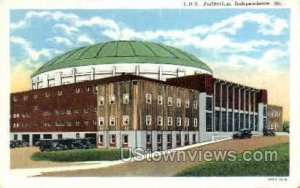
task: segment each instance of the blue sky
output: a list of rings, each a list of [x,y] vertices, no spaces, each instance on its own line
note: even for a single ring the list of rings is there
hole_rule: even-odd
[[[113,40],[140,40],[157,42],[173,46],[190,52],[213,68],[215,76],[222,78],[276,91],[274,87],[270,88],[274,83],[285,82],[280,85],[288,84],[289,52],[289,19],[290,13],[289,9],[204,9],[196,9],[136,10],[121,10],[12,10],[10,18],[10,34],[12,87],[14,91],[26,88],[13,83],[14,75],[22,75],[28,79],[31,73],[42,64],[54,57],[71,49],[87,45]],[[280,96],[271,96],[271,102],[287,94],[282,92]]]

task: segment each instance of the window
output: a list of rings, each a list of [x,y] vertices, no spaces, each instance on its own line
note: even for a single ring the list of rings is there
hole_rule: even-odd
[[[76,88],[75,92],[76,90],[76,93],[80,93],[80,88]]]
[[[146,96],[146,104],[151,104],[152,102],[152,98],[151,94],[146,94],[145,98]]]
[[[212,97],[206,97],[206,110],[207,110],[211,111],[212,109]]]
[[[128,104],[129,102],[129,95],[127,94],[123,94],[123,104]]]
[[[173,118],[172,117],[168,117],[167,120],[167,124],[168,126],[172,126],[173,122],[172,123]]]
[[[63,135],[62,134],[58,134],[57,137],[58,139],[62,139],[63,137]]]
[[[129,116],[128,115],[124,115],[123,118],[123,125],[129,125]]]
[[[146,125],[151,125],[151,119],[152,121],[151,115],[146,115]]]
[[[163,117],[162,116],[158,116],[157,120],[157,124],[160,126],[164,125],[163,124]]]
[[[212,113],[208,113],[207,111],[206,116],[206,132],[212,132]]]
[[[177,117],[177,126],[181,126],[181,118],[179,117]]]
[[[79,110],[75,109],[74,108],[73,113],[79,113]]]
[[[34,94],[34,99],[37,99],[38,97],[38,95],[36,94]]]
[[[115,116],[110,116],[110,126],[115,126]]]
[[[157,134],[157,143],[161,143],[162,141],[162,135],[161,134]]]
[[[100,117],[98,118],[99,122],[99,126],[103,126],[104,124],[104,117]]]
[[[110,142],[111,144],[115,144],[116,142],[116,137],[113,133],[110,137]]]
[[[198,101],[196,99],[193,104],[194,109],[197,109],[198,105]]]
[[[97,107],[94,107],[94,112],[97,112]]]
[[[103,142],[103,135],[99,135],[99,143],[102,144]]]
[[[60,96],[62,95],[62,91],[60,89],[58,92],[57,90],[57,95]]]
[[[172,135],[171,134],[167,134],[167,143],[169,143],[169,145],[172,141]]]
[[[67,126],[72,126],[72,122],[71,121],[67,121]]]
[[[110,105],[114,105],[115,103],[115,97],[116,96],[112,95],[109,97],[109,101]]]
[[[162,105],[163,103],[163,99],[162,95],[158,95],[158,105]]]
[[[84,113],[89,113],[89,108],[87,107],[84,108]]]
[[[176,105],[177,103],[177,107],[181,107],[181,99],[179,98],[177,98]]]
[[[194,118],[194,127],[197,127],[198,125],[198,119],[196,118]]]
[[[185,108],[189,108],[190,101],[187,99],[185,101]]]
[[[88,120],[84,120],[84,125],[87,125],[85,126],[89,125],[89,121]]]
[[[93,125],[97,125],[97,121],[95,120],[93,120]]]
[[[24,95],[23,98],[24,101],[28,100],[28,95]]]
[[[14,96],[13,99],[14,102],[17,102],[18,100],[17,96]]]
[[[104,104],[104,97],[103,96],[99,96],[98,101],[99,106],[103,106]]]
[[[123,135],[123,144],[128,144],[128,135]]]
[[[172,97],[168,97],[168,106],[172,106]]]
[[[89,91],[91,90],[89,86],[87,86],[86,89],[87,92],[91,92]]]
[[[76,126],[79,126],[80,125],[80,121],[78,120],[76,120]]]
[[[72,114],[72,112],[69,108],[68,110],[67,108],[66,113],[68,115]]]
[[[189,126],[189,118],[185,118],[185,123],[184,124],[185,126]]]
[[[147,135],[146,139],[147,143],[147,144],[151,144],[152,143],[151,140],[151,135]]]
[[[44,122],[44,126],[51,126],[49,122]]]
[[[76,138],[80,138],[80,134],[78,133],[76,133]]]
[[[51,96],[50,95],[47,91],[45,94],[46,99],[47,98]]]
[[[97,86],[93,86],[93,90],[94,94],[97,94],[98,89]]]

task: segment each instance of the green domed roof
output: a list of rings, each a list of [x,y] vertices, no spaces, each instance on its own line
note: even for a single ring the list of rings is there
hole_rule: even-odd
[[[128,63],[137,63],[141,64],[145,63],[168,64],[188,66],[203,69],[211,73],[213,72],[210,67],[198,59],[194,56],[188,53],[170,46],[150,42],[132,41],[110,41],[112,42],[99,43],[92,45],[74,49],[56,57],[49,61],[43,65],[36,71],[31,76],[35,76],[41,73],[63,68],[83,66],[105,64]]]

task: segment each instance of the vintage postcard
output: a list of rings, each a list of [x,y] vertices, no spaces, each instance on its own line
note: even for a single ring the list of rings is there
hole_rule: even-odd
[[[143,182],[147,188],[155,186],[154,181],[160,182],[160,186],[178,186],[198,184],[219,187],[227,186],[260,187],[296,187],[300,185],[297,181],[297,153],[293,151],[298,142],[292,135],[297,135],[296,128],[297,117],[291,106],[293,81],[293,49],[297,48],[293,41],[295,9],[291,7],[298,4],[284,1],[193,1],[186,0],[171,2],[127,2],[90,1],[90,5],[82,1],[42,4],[38,1],[32,8],[19,2],[2,2],[4,37],[2,42],[5,47],[3,65],[5,80],[3,95],[7,100],[3,104],[4,109],[2,119],[5,147],[3,187],[34,186],[54,187],[53,182],[59,181],[63,187],[81,187],[90,184],[96,186],[138,186],[131,183]]]

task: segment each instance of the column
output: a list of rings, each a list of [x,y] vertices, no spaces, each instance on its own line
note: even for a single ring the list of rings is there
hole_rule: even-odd
[[[159,66],[159,72],[158,79],[160,80],[164,79],[163,78],[162,74],[163,72],[162,66]]]
[[[238,118],[238,124],[239,130],[241,128],[240,125],[240,120],[241,122],[240,117],[241,102],[241,90],[242,89],[238,88],[238,95],[239,99],[238,100],[238,115],[239,113]]]
[[[232,130],[231,131],[235,130],[234,129],[235,123],[235,117],[234,119],[235,115],[235,88],[233,85],[232,90]]]
[[[255,131],[255,127],[257,123],[255,118],[256,104],[256,92],[257,94],[256,90],[253,94],[253,116],[254,122],[253,120],[254,124],[253,127],[254,125],[254,129]]]
[[[220,110],[219,125],[219,131],[222,131],[222,108],[223,100],[222,102],[223,88],[223,83],[221,83],[220,86]]]
[[[43,78],[42,86],[43,84],[43,88],[48,88],[49,87],[48,74],[47,75],[43,75],[42,80]],[[56,83],[55,84],[56,86]]]
[[[135,65],[135,73],[138,77],[139,76],[140,70],[140,68],[138,64],[136,67]]]
[[[78,69],[74,68],[72,70],[72,82],[70,83],[76,83],[76,76],[77,70]]]
[[[229,104],[228,106],[229,100],[229,87],[230,86],[226,85],[226,132],[228,132],[228,110]]]
[[[112,76],[116,76],[116,67],[114,65],[112,68]]]
[[[91,71],[90,80],[94,80],[95,78],[95,68],[91,68]]]
[[[212,125],[212,130],[214,133],[216,129],[215,128],[215,110],[216,98],[215,100],[216,96],[216,84],[214,81],[213,85],[214,89],[213,104],[212,111],[213,109],[213,116],[212,121],[213,127]]]
[[[206,98],[207,96],[205,92],[201,92],[199,95],[199,100],[198,104],[199,108],[198,107],[199,113],[199,136],[198,140],[201,142],[205,141],[206,124]],[[214,130],[213,126],[214,124],[214,118],[212,118],[213,122],[212,123],[212,130]],[[191,121],[190,123],[192,123]]]
[[[62,72],[59,72],[55,73],[55,86],[60,86],[62,83],[62,79],[61,78]]]

